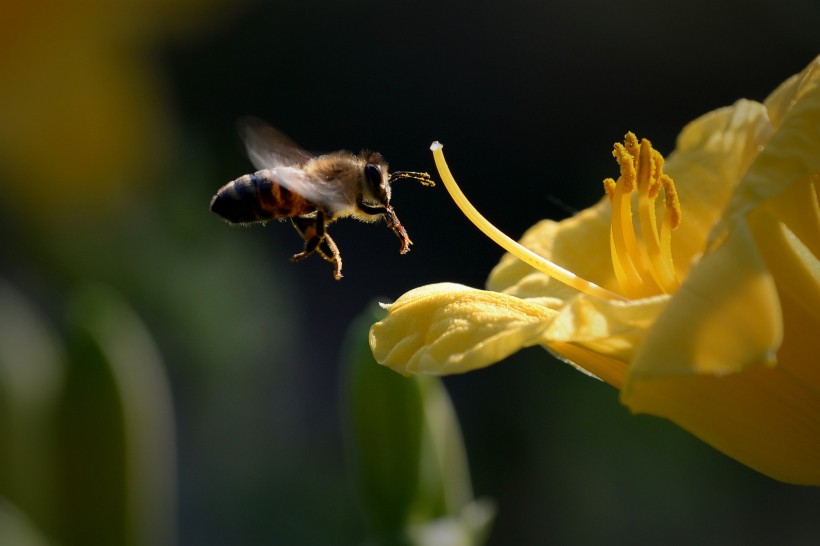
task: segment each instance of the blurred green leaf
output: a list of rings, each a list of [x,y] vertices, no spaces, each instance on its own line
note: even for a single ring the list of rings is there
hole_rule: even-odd
[[[170,393],[158,353],[148,332],[135,314],[113,291],[100,287],[91,287],[78,292],[69,307],[68,355],[69,361],[65,391],[60,412],[62,498],[65,516],[62,538],[65,544],[130,544],[160,545],[174,543],[175,495],[174,445]]]
[[[424,419],[420,464],[420,481],[417,506],[419,510],[406,530],[411,539],[412,544],[420,546],[476,546],[485,543],[495,515],[495,504],[489,499],[474,500],[470,477],[468,459],[456,413],[451,400],[441,379],[431,376],[414,376],[422,392]]]
[[[50,543],[25,513],[8,501],[0,497],[0,544],[14,546],[48,546]]]
[[[450,399],[440,379],[426,376],[404,377],[376,363],[368,343],[369,327],[383,316],[383,312],[376,306],[365,312],[349,328],[344,356],[343,409],[353,475],[367,523],[369,539],[377,544],[448,545],[477,545],[483,543],[495,512],[494,506],[489,501],[474,501],[467,459],[459,424]]]
[[[419,376],[417,380],[424,400],[424,421],[419,496],[428,500],[430,507],[435,506],[435,510],[424,515],[431,518],[457,514],[473,497],[469,473],[469,467],[459,424],[450,399],[441,380],[431,376]]]
[[[34,526],[53,532],[57,517],[55,470],[57,441],[55,434],[56,405],[63,382],[64,364],[59,341],[36,309],[15,288],[0,279],[0,497],[4,497],[20,511],[24,512]],[[0,540],[0,545],[14,543]]]
[[[350,455],[354,477],[371,537],[379,537],[386,543],[401,543],[404,529],[416,498],[419,478],[419,463],[423,418],[422,396],[419,383],[402,377],[374,363],[367,340],[367,333],[374,316],[372,311],[363,314],[349,329],[344,356],[344,391],[343,401]]]

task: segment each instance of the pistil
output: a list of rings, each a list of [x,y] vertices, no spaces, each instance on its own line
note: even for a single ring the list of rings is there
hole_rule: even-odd
[[[518,258],[539,271],[569,286],[589,295],[607,299],[614,299],[627,300],[624,296],[610,291],[598,285],[580,277],[535,253],[518,243],[502,232],[480,214],[461,191],[451,173],[444,158],[442,145],[438,142],[434,142],[431,146],[437,168],[446,188],[457,205],[473,224],[500,246]]]

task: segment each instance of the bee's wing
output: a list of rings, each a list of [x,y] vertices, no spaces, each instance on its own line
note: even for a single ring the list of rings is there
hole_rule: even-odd
[[[298,167],[279,167],[272,171],[274,174],[273,181],[293,192],[300,195],[309,201],[327,210],[333,214],[340,212],[349,206],[344,194],[342,185],[310,175]]]
[[[268,169],[274,169],[281,166],[289,167],[302,165],[315,156],[304,150],[283,133],[257,118],[253,117],[243,117],[238,122],[238,132],[245,146],[249,158],[257,170]]]

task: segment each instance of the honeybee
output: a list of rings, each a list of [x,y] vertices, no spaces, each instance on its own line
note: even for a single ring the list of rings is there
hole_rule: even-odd
[[[243,224],[288,218],[304,240],[304,249],[290,258],[294,263],[316,253],[334,266],[333,276],[337,280],[341,279],[342,262],[339,250],[327,230],[329,224],[340,218],[351,217],[364,222],[376,222],[383,219],[401,241],[400,254],[408,252],[412,243],[390,203],[392,183],[402,179],[414,179],[426,186],[435,186],[428,173],[403,171],[388,173],[388,164],[378,152],[365,150],[357,155],[343,150],[318,156],[305,151],[284,134],[257,118],[243,118],[239,123],[239,131],[249,158],[258,171],[240,177],[224,185],[211,200],[210,209],[230,223]]]

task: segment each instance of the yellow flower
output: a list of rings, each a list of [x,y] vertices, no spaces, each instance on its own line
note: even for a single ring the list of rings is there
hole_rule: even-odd
[[[783,83],[762,103],[745,100],[705,115],[686,126],[666,163],[646,139],[640,142],[630,133],[613,153],[620,166],[620,179],[605,181],[606,199],[562,222],[544,220],[529,230],[518,244],[499,232],[468,203],[450,175],[439,144],[432,146],[440,175],[454,199],[476,225],[509,251],[491,273],[485,291],[447,283],[413,289],[388,307],[388,317],[372,326],[369,339],[376,360],[403,374],[452,374],[488,366],[527,346],[541,345],[561,359],[621,390],[621,401],[633,411],[666,417],[730,456],[771,477],[793,483],[820,485],[820,362],[815,339],[820,331],[820,213],[817,195],[820,184],[820,56],[801,73]]]
[[[32,2],[4,2],[0,28],[0,174],[3,180],[4,202],[15,204],[8,210],[40,227],[45,223],[63,231],[69,222],[114,215],[135,196],[134,188],[157,182],[156,168],[170,157],[172,126],[165,86],[151,61],[163,38],[193,31],[217,12],[224,16],[224,3],[219,0],[91,0],[74,3],[52,0]]]

